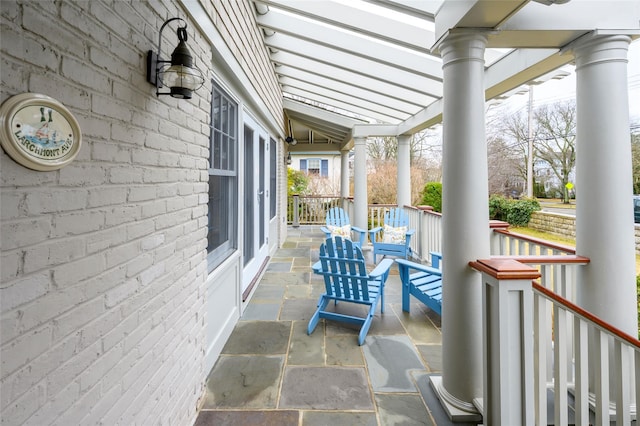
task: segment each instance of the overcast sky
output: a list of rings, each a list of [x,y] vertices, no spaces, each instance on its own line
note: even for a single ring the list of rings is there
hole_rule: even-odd
[[[550,80],[538,86],[534,86],[534,107],[543,104],[575,99],[576,79],[573,65],[566,67],[572,71],[571,75],[560,80]],[[640,39],[635,41],[630,45],[628,57],[629,62],[628,67],[629,100],[630,110],[630,116],[632,120],[640,121]],[[514,96],[507,102],[512,108],[516,109],[526,108],[528,100],[528,94]]]

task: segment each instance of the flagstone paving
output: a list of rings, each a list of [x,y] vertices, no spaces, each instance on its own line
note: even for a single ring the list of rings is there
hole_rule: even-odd
[[[252,425],[305,426],[446,425],[450,424],[428,382],[428,374],[439,374],[442,364],[440,318],[421,304],[413,300],[410,314],[401,311],[401,289],[395,264],[386,285],[384,313],[377,312],[363,347],[357,344],[358,328],[322,319],[312,335],[306,333],[309,319],[324,288],[322,278],[313,274],[310,267],[318,258],[318,248],[325,238],[317,226],[307,226],[289,230],[287,241],[273,256],[248,305],[207,379],[206,390],[195,425],[248,426]],[[336,310],[346,312],[363,308],[349,304],[337,304]],[[365,253],[371,264],[370,254]]]

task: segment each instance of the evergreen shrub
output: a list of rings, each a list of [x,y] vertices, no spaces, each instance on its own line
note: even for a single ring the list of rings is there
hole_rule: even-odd
[[[537,200],[525,198],[519,200],[507,199],[499,195],[492,195],[489,200],[489,213],[491,219],[499,220],[508,222],[511,226],[527,226],[531,218],[531,214],[535,211],[540,210],[540,206]]]
[[[442,212],[442,183],[438,182],[429,182],[426,183],[422,192],[422,199],[420,204],[429,206],[433,207],[434,211],[438,212]]]

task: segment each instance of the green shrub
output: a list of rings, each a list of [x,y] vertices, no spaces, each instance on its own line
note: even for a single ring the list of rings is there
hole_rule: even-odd
[[[489,203],[489,210],[490,218],[492,219],[505,221],[514,226],[525,226],[530,222],[531,214],[535,211],[540,210],[540,206],[537,200],[524,198],[519,200],[507,199],[498,195],[490,196]]]
[[[307,175],[303,172],[288,168],[287,171],[287,192],[288,197],[292,196],[293,194],[304,195],[308,192],[308,187],[309,181]]]
[[[514,226],[527,226],[534,211],[540,210],[540,206],[537,200],[533,199],[521,199],[519,200],[510,200],[509,204],[509,208],[507,212],[507,222]]]
[[[438,212],[442,212],[442,183],[438,182],[429,182],[426,183],[422,192],[422,199],[420,204],[429,206],[433,207],[434,211]]]
[[[489,199],[489,213],[490,219],[505,221],[507,220],[508,200],[502,196],[498,195],[492,195]]]

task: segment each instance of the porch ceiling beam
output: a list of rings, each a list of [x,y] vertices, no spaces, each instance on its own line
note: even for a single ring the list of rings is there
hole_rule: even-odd
[[[388,122],[397,123],[407,118],[407,115],[400,117],[393,111],[396,115],[392,116],[382,112],[378,112],[382,109],[370,104],[368,105],[357,100],[347,99],[343,96],[337,96],[333,94],[324,94],[316,87],[301,82],[291,81],[286,82],[296,86],[283,85],[283,91],[293,95],[298,96],[326,105],[346,111],[350,111],[361,116],[371,118],[383,122]]]
[[[534,79],[539,77],[573,61],[573,55],[560,55],[557,49],[519,49],[511,52],[491,66],[485,72],[485,99],[492,99]],[[438,123],[442,121],[442,100],[438,100],[398,125],[399,134],[412,134]]]
[[[341,145],[336,143],[315,143],[311,144],[298,144],[294,146],[289,149],[290,152],[295,155],[314,154],[335,155],[339,155],[340,151]]]
[[[284,51],[279,51],[271,54],[272,61],[277,65],[285,65],[312,73],[332,78],[338,81],[355,87],[359,87],[385,96],[394,99],[399,100],[418,107],[421,107],[435,100],[436,98],[397,85],[397,84],[374,78],[345,69],[319,62]],[[277,72],[282,71],[279,67]]]
[[[342,31],[313,22],[293,18],[272,10],[267,15],[258,15],[257,20],[259,26],[270,29],[277,32],[273,35],[265,38],[268,44],[271,37],[278,35],[287,35],[293,38],[304,40],[319,45],[392,66],[396,68],[403,69],[438,81],[442,81],[442,63],[440,58],[424,52],[407,50],[387,43],[383,43],[348,32]]]
[[[334,140],[341,141],[349,134],[350,130],[345,128],[331,127],[328,123],[317,120],[312,117],[301,116],[294,113],[289,113],[289,116],[292,123],[296,123],[310,128],[317,133]]]
[[[376,4],[381,4],[390,9],[414,16],[433,21],[436,13],[442,5],[443,0],[427,0],[423,1],[407,0],[364,0]]]
[[[288,35],[277,33],[265,39],[265,45],[279,51],[284,51],[304,57],[310,60],[330,65],[343,64],[349,64],[351,71],[360,74],[391,83],[396,82],[402,87],[412,90],[416,90],[424,94],[437,98],[442,97],[442,83],[437,81],[391,65],[354,55],[319,44],[296,38]]]
[[[260,2],[271,6],[270,12],[261,17],[265,17],[279,9],[338,27],[376,39],[381,40],[407,48],[429,54],[429,48],[435,40],[434,32],[427,28],[434,23],[425,20],[423,27],[416,26],[397,20],[397,25],[390,24],[391,14],[385,16],[351,6],[347,3],[291,0],[260,0]]]
[[[563,55],[559,53],[558,49],[519,49],[511,52],[504,58],[494,64],[485,71],[485,96],[487,100],[494,98],[532,80],[550,72],[562,66],[570,63],[574,60],[573,55],[567,54]]]
[[[417,113],[421,106],[414,105],[371,91],[322,76],[285,66],[280,66],[278,69],[279,80],[282,85],[297,86],[289,81],[289,79],[297,80],[306,84],[318,87],[317,92],[330,97],[333,92],[337,98],[350,99],[369,105],[379,105],[379,112],[387,111],[388,114],[399,118]]]
[[[435,22],[436,24],[435,30],[436,40],[440,40],[446,35],[449,30],[456,28],[477,28],[494,29],[504,22],[510,17],[527,4],[530,0],[506,0],[496,1],[474,0],[467,0],[463,1],[444,1],[437,14]]]
[[[287,98],[283,98],[283,106],[285,110],[294,112],[300,115],[311,117],[324,122],[330,122],[337,126],[345,128],[350,131],[353,126],[364,123],[364,121],[353,118],[334,112],[323,109]]]
[[[580,1],[574,0],[563,4],[548,6],[535,2],[531,2],[515,14],[498,29],[506,31],[577,31],[581,33],[590,32],[594,29],[620,30],[623,35],[625,30],[634,29],[638,32],[638,17],[640,13],[640,2],[625,0],[593,1]]]

